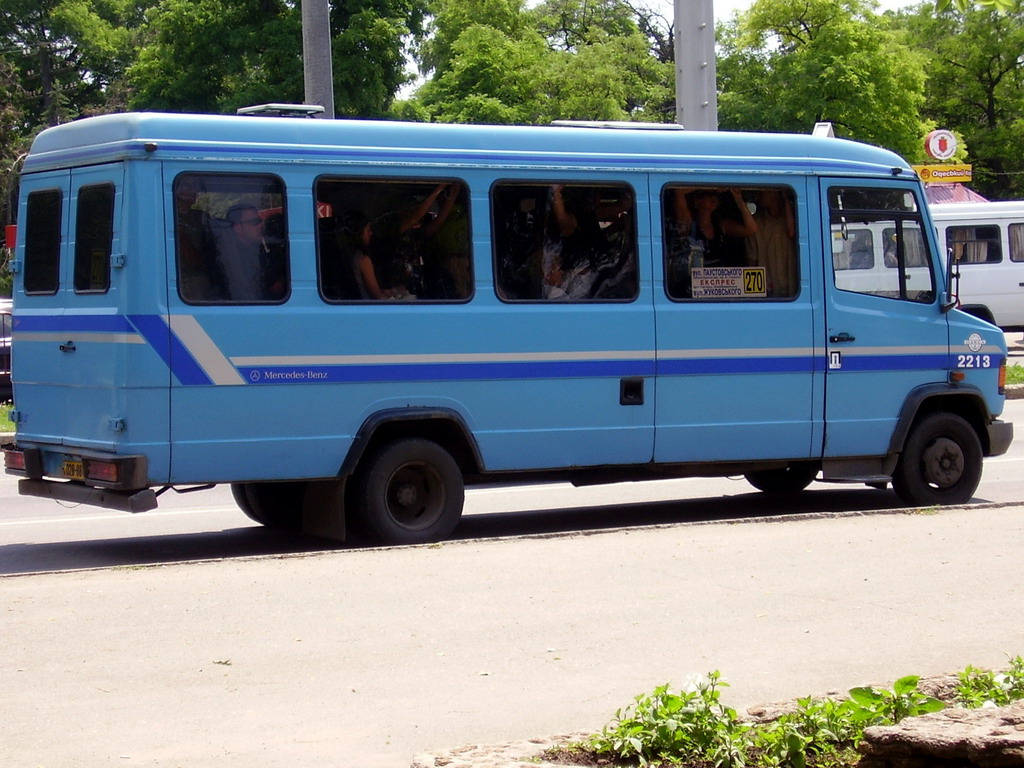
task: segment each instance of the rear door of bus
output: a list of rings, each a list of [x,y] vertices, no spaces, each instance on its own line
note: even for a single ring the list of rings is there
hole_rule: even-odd
[[[126,317],[118,309],[124,295],[121,214],[124,173],[122,164],[107,165],[29,175],[23,179],[27,211],[21,225],[25,254],[15,329],[17,350],[15,354],[18,409],[24,418],[18,429],[22,437],[89,448],[110,449],[124,426],[124,405],[118,378],[125,372],[124,346],[133,335]]]

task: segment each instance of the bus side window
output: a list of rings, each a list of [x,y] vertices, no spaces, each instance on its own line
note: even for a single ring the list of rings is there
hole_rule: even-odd
[[[328,302],[359,301],[464,301],[473,296],[468,190],[461,181],[388,179],[375,180],[322,177],[315,185],[318,276],[321,295]]]
[[[26,213],[24,288],[25,294],[53,294],[57,292],[59,284],[62,208],[62,194],[59,189],[35,191],[28,194]]]
[[[284,208],[285,192],[283,182],[276,177],[268,175],[183,173],[176,178],[173,186],[175,234],[179,294],[189,304],[243,304],[280,303],[287,299],[290,290],[287,221]]]
[[[834,187],[829,190],[831,233],[833,241],[833,279],[837,290],[921,303],[931,303],[935,300],[934,277],[922,227],[920,209],[912,191],[900,188],[882,188]],[[850,247],[852,256],[853,240],[865,231],[877,234],[871,267],[859,269],[849,264],[844,268],[837,262],[836,252]]]
[[[110,288],[110,266],[113,232],[115,189],[111,183],[83,187],[79,190],[77,207],[74,266],[74,290],[78,293],[104,293]]]
[[[679,300],[794,298],[799,290],[798,257],[796,245],[796,223],[792,192],[783,188],[744,189],[714,186],[690,187],[672,185],[665,188],[662,197],[662,209],[664,213],[665,283],[669,298]]]
[[[1000,227],[993,225],[987,226],[956,226],[948,227],[946,233],[947,243],[952,245],[954,258],[962,264],[991,263],[1002,262],[1001,239]]]
[[[628,301],[636,298],[638,291],[634,194],[630,187],[623,184],[581,184],[568,182],[552,184],[503,183],[492,188],[492,218],[494,233],[494,255],[497,293],[504,301]]]
[[[1024,223],[1011,223],[1008,228],[1009,250],[1010,260],[1013,262],[1024,262]]]

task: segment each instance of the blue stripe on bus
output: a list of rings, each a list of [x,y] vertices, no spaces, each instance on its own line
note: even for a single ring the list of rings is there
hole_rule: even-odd
[[[441,381],[452,380],[553,379],[560,378],[654,376],[654,361],[606,360],[602,361],[562,361],[412,364],[313,366],[243,366],[238,370],[247,381],[257,384],[310,383]]]
[[[164,319],[155,315],[133,315],[129,318],[139,333],[155,351],[182,385],[210,385],[212,381],[181,341],[171,333]]]
[[[14,319],[15,330],[19,332],[78,333],[133,333],[134,329],[128,319],[121,315],[99,314],[37,315],[15,314]]]
[[[595,377],[628,377],[745,374],[812,373],[826,370],[827,355],[818,355],[661,358],[656,360],[512,361],[388,364],[241,366],[237,368],[245,381],[257,384],[315,382],[396,382],[458,380],[543,379]],[[35,315],[15,315],[16,331],[22,333],[99,333],[122,334],[138,333],[157,354],[179,382],[186,386],[205,386],[215,383],[184,343],[169,330],[166,320],[158,315],[101,315],[97,314]],[[957,368],[955,353],[908,354],[902,351],[894,355],[844,353],[840,368],[829,369],[829,373],[929,370],[943,370]],[[992,361],[994,368],[1002,364],[1002,355],[995,355]]]
[[[843,354],[841,369],[834,372],[865,372],[934,370],[938,369],[955,368],[955,357],[948,354],[937,353],[933,354],[911,355],[904,354],[888,355],[862,355]]]

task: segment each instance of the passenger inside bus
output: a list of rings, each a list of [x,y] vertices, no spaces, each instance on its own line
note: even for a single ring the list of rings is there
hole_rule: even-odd
[[[510,185],[496,188],[493,194],[498,293],[503,300],[622,300],[634,298],[637,291],[633,192],[627,187],[555,184],[551,185]]]
[[[264,220],[256,206],[249,204],[238,204],[228,210],[226,218],[231,228],[232,238],[226,241],[231,245],[220,251],[221,265],[225,280],[226,300],[240,302],[279,300],[284,298],[286,291],[286,270],[284,254],[284,245],[281,241],[266,234]]]
[[[465,187],[459,183],[326,179],[317,185],[317,201],[322,213],[318,215],[317,236],[321,293],[327,301],[375,300],[462,300],[471,296],[472,286],[468,211]],[[333,216],[336,210],[348,211],[340,217]],[[359,222],[359,217],[366,220],[367,229]],[[353,264],[358,265],[358,276],[353,270]]]
[[[756,195],[756,209],[752,216],[757,228],[756,232],[745,239],[747,265],[765,268],[768,297],[785,298],[797,295],[798,282],[796,252],[796,226],[793,208],[789,195],[779,189],[760,189]]]
[[[678,187],[667,191],[665,231],[667,265],[666,276],[668,293],[673,298],[689,298],[693,296],[691,270],[697,268],[721,266],[741,266],[746,258],[742,239],[757,234],[759,229],[738,188],[729,188],[729,196],[735,210],[722,213],[722,191],[716,188],[692,188]]]

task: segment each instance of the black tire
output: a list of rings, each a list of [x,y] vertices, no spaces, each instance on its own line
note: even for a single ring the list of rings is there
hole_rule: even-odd
[[[448,452],[433,441],[416,438],[407,438],[382,446],[364,459],[354,478],[349,519],[355,529],[366,539],[374,543],[402,545],[435,542],[448,537],[460,521],[464,500],[464,483],[460,468]]]
[[[893,488],[901,500],[910,506],[924,506],[966,503],[971,499],[981,479],[982,467],[982,450],[979,438],[971,426],[961,417],[948,413],[933,413],[923,418],[913,426],[907,439],[893,475]]]
[[[793,494],[803,491],[816,478],[819,469],[817,464],[812,462],[795,462],[781,469],[765,470],[750,472],[745,475],[747,481],[757,489],[767,493],[776,494]]]
[[[303,500],[308,484],[304,481],[281,482],[233,483],[231,489],[235,501],[246,516],[256,522],[268,527],[282,530],[297,531],[302,529],[302,518]]]

